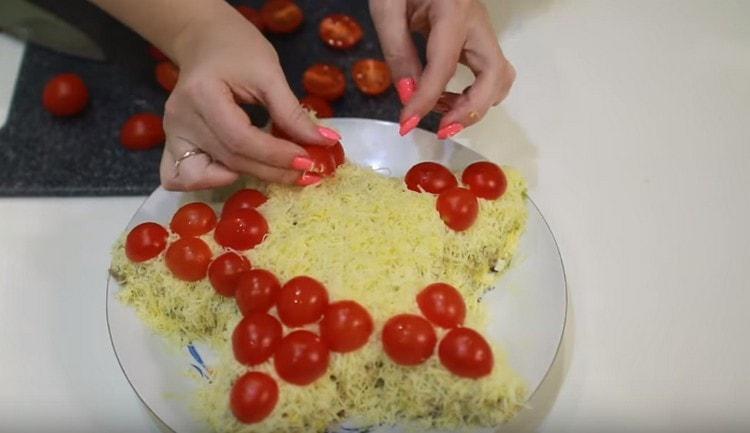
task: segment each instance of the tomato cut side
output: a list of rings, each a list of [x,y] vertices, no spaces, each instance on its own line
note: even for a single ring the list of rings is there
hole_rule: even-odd
[[[323,19],[320,24],[319,30],[319,34],[324,43],[333,48],[346,50],[351,48],[361,41],[363,34],[362,28],[358,21],[353,17],[345,14],[332,14]]]
[[[392,84],[391,73],[387,64],[382,61],[374,59],[364,59],[355,63],[352,70],[353,80],[361,92],[372,96],[379,95],[386,91]]]
[[[346,79],[343,71],[339,68],[335,66],[327,64],[315,64],[307,69],[304,73],[303,78],[303,85],[305,89],[309,94],[317,96],[329,101],[333,101],[343,96],[346,89]]]

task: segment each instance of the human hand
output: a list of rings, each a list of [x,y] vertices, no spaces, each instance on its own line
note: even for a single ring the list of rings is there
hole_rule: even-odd
[[[370,0],[370,9],[386,60],[391,69],[399,96],[405,105],[400,116],[400,134],[404,135],[414,129],[422,118],[436,107],[445,113],[439,125],[438,138],[444,139],[452,136],[481,119],[491,107],[497,105],[506,97],[515,78],[515,70],[502,53],[485,7],[479,0]],[[475,82],[460,95],[445,93],[446,85],[455,73],[459,62],[468,66],[475,75]],[[427,63],[423,69],[410,32],[418,32],[427,36]]]

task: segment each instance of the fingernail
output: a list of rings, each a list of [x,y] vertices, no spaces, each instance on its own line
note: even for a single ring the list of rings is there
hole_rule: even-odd
[[[443,140],[451,137],[457,134],[465,128],[459,122],[454,122],[444,127],[438,131],[437,135],[439,139]]]
[[[402,122],[400,127],[399,134],[402,136],[404,136],[413,130],[418,125],[421,120],[419,116],[414,115]]]
[[[309,171],[313,169],[314,165],[314,161],[308,157],[298,156],[293,159],[291,166],[293,169],[303,171]]]
[[[308,186],[313,185],[319,183],[322,179],[322,177],[320,176],[308,173],[305,173],[296,181],[297,185],[304,186]]]
[[[412,97],[416,90],[416,82],[412,77],[407,77],[399,80],[396,85],[397,92],[399,96],[400,100],[403,105],[407,104]]]
[[[342,138],[341,137],[339,133],[332,129],[323,126],[319,126],[318,129],[319,133],[324,137],[331,140],[338,141]]]

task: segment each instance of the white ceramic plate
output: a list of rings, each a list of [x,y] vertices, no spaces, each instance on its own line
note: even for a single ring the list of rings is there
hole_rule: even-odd
[[[557,353],[564,328],[567,304],[566,285],[562,261],[553,234],[533,202],[528,200],[529,217],[527,231],[523,236],[515,262],[484,298],[491,311],[489,337],[506,348],[511,366],[526,380],[531,393],[536,390],[545,377]],[[205,348],[191,346],[179,351],[169,347],[137,318],[134,310],[121,304],[116,298],[119,287],[116,281],[110,277],[107,291],[107,320],[113,348],[124,374],[138,396],[157,418],[174,431],[180,433],[206,432],[208,428],[192,416],[189,410],[189,399],[197,384],[184,373],[191,368],[204,374],[212,356]],[[413,164],[427,160],[437,161],[459,172],[471,162],[484,159],[481,155],[452,141],[438,141],[433,133],[417,130],[403,138],[398,136],[396,124],[375,120],[341,118],[328,120],[327,124],[339,130],[345,139],[344,145],[349,159],[392,176],[403,176]],[[166,191],[159,187],[144,203],[132,219],[127,230],[144,221],[155,221],[166,225],[180,205],[190,200],[190,195]],[[399,428],[381,427],[373,432],[397,432]]]

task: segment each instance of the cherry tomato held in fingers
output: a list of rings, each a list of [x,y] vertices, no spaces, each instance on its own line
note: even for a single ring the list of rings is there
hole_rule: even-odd
[[[304,19],[303,11],[293,0],[269,0],[260,8],[260,13],[266,30],[272,33],[291,33],[300,27]]]
[[[507,188],[507,179],[501,168],[497,165],[488,161],[480,161],[467,166],[462,175],[462,182],[478,197],[491,200],[499,198],[504,194]]]
[[[492,351],[488,343],[480,334],[473,330],[468,328],[455,328],[448,332],[440,343],[438,351],[441,363],[450,371],[457,376],[476,379],[490,374],[493,368],[494,363]]]
[[[153,148],[161,144],[165,141],[165,133],[163,127],[162,117],[151,113],[139,113],[128,118],[121,128],[120,135],[121,144],[128,150],[145,150]]]
[[[391,86],[392,82],[390,70],[387,64],[383,61],[372,59],[364,59],[355,63],[352,70],[353,79],[359,90],[365,94],[373,96],[381,94],[387,90]]]
[[[328,101],[318,96],[308,95],[300,100],[300,105],[307,109],[315,112],[316,117],[320,119],[333,117],[334,113],[333,109]]]
[[[240,211],[236,211],[222,217],[217,224],[214,234],[214,238],[220,245],[237,250],[247,250],[252,248],[261,243],[268,232],[268,226],[264,217],[254,209],[247,209]]]
[[[239,275],[236,287],[235,297],[239,309],[244,316],[248,316],[254,313],[263,313],[267,312],[275,305],[281,285],[277,278],[269,271],[261,269],[252,269]]]
[[[411,314],[403,314],[392,317],[385,323],[382,333],[382,340],[385,353],[398,365],[411,366],[421,364],[431,357],[434,352],[437,339],[433,326],[425,319],[419,316]]]
[[[456,187],[458,183],[453,173],[447,167],[435,162],[422,162],[411,167],[405,176],[405,182],[408,189],[417,192],[428,192],[434,194],[438,194],[450,188]]]
[[[235,381],[230,393],[230,406],[233,414],[240,422],[248,424],[260,422],[269,416],[277,405],[279,392],[277,383],[269,376],[263,373],[250,371],[246,373]]]
[[[175,64],[170,61],[164,61],[157,64],[155,68],[155,76],[157,81],[161,87],[170,92],[174,89],[178,81],[179,75],[179,70]]]
[[[342,142],[338,142],[329,148],[333,155],[336,167],[337,167],[345,163],[346,158],[344,149],[341,143]]]
[[[181,280],[190,282],[200,280],[206,276],[208,267],[212,257],[212,253],[208,245],[202,240],[198,238],[180,238],[169,246],[166,251],[165,260],[167,266],[176,278]]]
[[[336,156],[330,147],[317,146],[311,145],[309,146],[301,146],[306,150],[309,157],[313,160],[314,164],[313,168],[309,171],[325,177],[332,175],[335,171],[337,166],[336,161]]]
[[[303,75],[303,85],[305,89],[309,94],[317,96],[329,101],[333,101],[343,96],[346,89],[346,79],[342,70],[335,66],[327,64],[315,64],[307,69]]]
[[[333,352],[345,353],[354,351],[365,345],[368,341],[373,331],[374,326],[372,318],[365,308],[353,301],[341,301],[330,304],[326,309],[322,320],[320,323],[320,333],[323,340]]]
[[[233,352],[236,360],[241,363],[248,366],[253,366],[258,365],[270,359],[282,337],[282,327],[278,320],[272,316],[266,313],[255,313],[245,317],[238,323],[233,332],[232,336]]]
[[[279,376],[284,380],[290,383],[301,386],[310,384],[325,374],[329,364],[330,355],[329,350],[319,337],[310,331],[299,330],[291,333],[282,339],[278,345],[274,354],[274,366]]]
[[[236,10],[255,26],[258,30],[263,31],[265,27],[265,24],[261,15],[258,11],[248,6],[240,5],[236,6]]]
[[[234,252],[228,252],[221,255],[211,262],[208,268],[208,275],[210,283],[218,294],[228,297],[234,297],[239,284],[239,278],[242,273],[251,270],[251,264],[246,257]]]
[[[356,19],[348,15],[342,14],[332,14],[323,19],[320,24],[319,30],[319,34],[324,43],[330,47],[344,50],[350,48],[359,43],[363,36],[363,31],[361,26]]]
[[[441,218],[448,227],[455,231],[464,231],[473,225],[478,215],[479,206],[476,198],[470,190],[459,187],[455,187],[444,191],[437,198],[436,206]]]
[[[236,192],[229,197],[224,204],[222,210],[222,216],[226,216],[233,212],[249,209],[255,209],[262,205],[267,201],[267,197],[264,194],[257,190],[248,188],[249,189],[243,189]]]
[[[462,325],[465,319],[466,313],[466,309],[464,301],[460,293],[451,285],[444,283],[434,283],[424,288],[417,296],[417,303],[423,315],[430,321],[438,326],[449,329],[457,327]]]
[[[277,296],[277,312],[282,322],[289,327],[298,327],[317,322],[322,316],[328,304],[329,300],[327,291],[323,284],[312,278],[305,276],[299,276],[293,278],[283,285]]]
[[[83,111],[89,100],[89,93],[87,87],[82,79],[79,75],[72,73],[66,73],[55,76],[46,83],[43,93],[43,105],[47,111],[56,116],[64,117],[77,115]]]
[[[183,237],[194,237],[202,235],[210,231],[216,224],[217,219],[214,210],[205,203],[195,202],[183,206],[176,212],[171,221],[170,225],[170,229],[174,232]]]
[[[132,229],[127,236],[125,246],[126,255],[128,259],[134,262],[143,262],[151,259],[157,256],[166,248],[167,244],[168,233],[166,229],[157,223],[147,222],[139,225]]]

